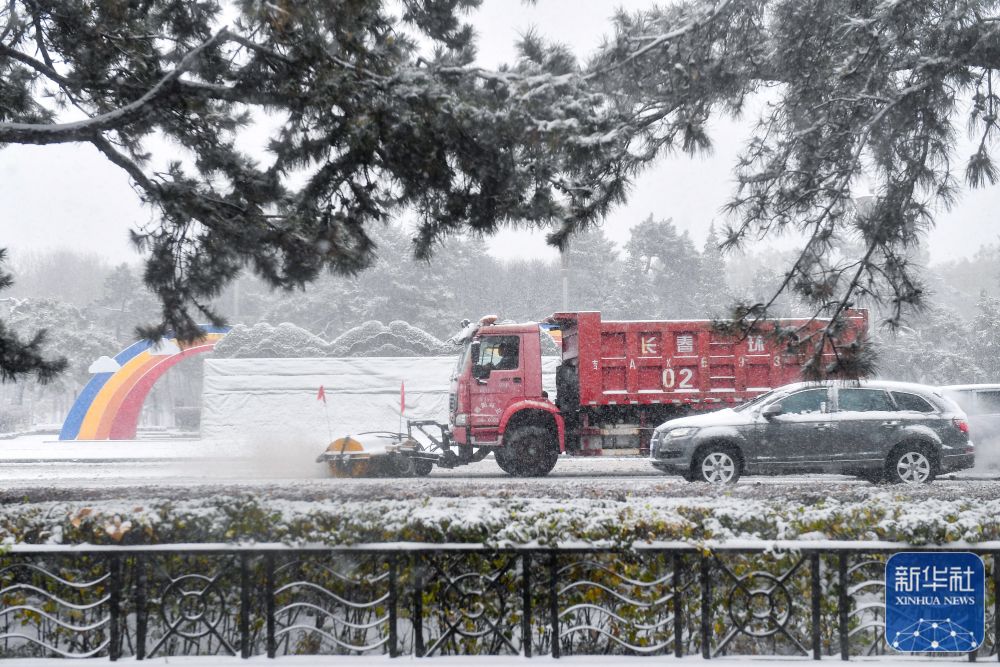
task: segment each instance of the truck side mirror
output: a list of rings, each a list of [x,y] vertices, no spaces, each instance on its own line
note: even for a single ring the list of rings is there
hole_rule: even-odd
[[[783,406],[779,403],[772,403],[763,409],[761,413],[764,418],[770,420],[784,413]]]

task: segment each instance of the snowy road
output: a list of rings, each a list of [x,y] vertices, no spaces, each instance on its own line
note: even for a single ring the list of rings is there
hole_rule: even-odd
[[[655,472],[644,458],[612,459],[562,458],[548,478],[515,480],[501,471],[492,459],[450,470],[435,469],[429,477],[402,479],[330,479],[324,465],[315,463],[315,449],[287,444],[277,447],[250,447],[193,440],[114,442],[55,442],[39,436],[0,441],[0,502],[145,496],[153,494],[171,497],[206,496],[221,493],[246,493],[295,498],[369,498],[491,496],[579,497],[584,496],[703,496],[727,492]],[[744,478],[731,493],[765,495],[770,491],[854,495],[871,486],[866,482],[836,475],[801,475],[793,476]],[[938,480],[926,493],[950,495],[985,495],[997,489],[1000,476],[994,472],[972,471]]]

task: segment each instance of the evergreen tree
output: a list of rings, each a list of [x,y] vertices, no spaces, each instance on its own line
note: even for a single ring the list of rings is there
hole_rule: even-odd
[[[144,330],[153,337],[170,328],[183,337],[197,337],[196,319],[219,320],[209,301],[245,267],[281,289],[302,286],[328,271],[353,275],[373,262],[372,225],[406,208],[416,212],[415,252],[425,259],[439,240],[460,229],[489,233],[509,222],[559,226],[549,241],[560,247],[623,200],[631,177],[665,154],[709,150],[708,121],[717,114],[741,112],[748,97],[767,88],[772,98],[736,167],[738,187],[729,208],[735,219],[725,238],[730,246],[791,228],[808,240],[777,288],[792,291],[832,323],[818,334],[816,351],[836,336],[845,308],[866,301],[880,304],[893,326],[926,295],[909,252],[933,220],[934,208],[952,202],[958,181],[952,154],[958,126],[970,126],[978,139],[963,172],[973,188],[997,181],[993,152],[1000,114],[991,74],[1000,66],[999,3],[995,0],[888,2],[881,0],[686,0],[616,17],[616,34],[582,69],[565,49],[528,35],[514,64],[495,72],[474,66],[473,32],[460,18],[481,0],[235,3],[152,0],[131,3],[13,0],[0,6],[0,144],[87,142],[127,173],[158,219],[135,236],[149,254],[144,280],[163,302],[162,325]],[[265,157],[247,155],[238,148],[265,113],[278,120]],[[769,316],[771,299],[737,305],[733,314],[748,327]],[[854,206],[851,189],[863,172],[873,181],[874,197],[862,213]],[[826,372],[864,373],[868,358],[854,349]],[[176,155],[148,155],[152,136],[162,136],[184,149]],[[846,257],[834,252],[839,238],[860,237],[862,253]],[[972,91],[968,112],[958,91]]]
[[[155,316],[157,308],[155,297],[147,290],[140,278],[127,263],[122,263],[113,269],[106,277],[101,295],[91,304],[98,312],[98,317],[113,333],[115,340],[122,345],[133,338],[135,325]]]
[[[1000,11],[997,0],[930,0],[926,2],[885,2],[878,0],[684,0],[616,17],[617,33],[592,62],[592,73],[615,100],[612,113],[620,114],[619,136],[627,136],[632,163],[647,164],[678,149],[692,154],[712,148],[708,122],[718,114],[742,112],[748,97],[765,90],[768,96],[758,123],[735,167],[737,189],[728,207],[734,220],[725,235],[728,247],[793,229],[807,240],[793,263],[783,270],[779,291],[793,291],[810,306],[812,313],[833,318],[814,340],[817,356],[826,342],[835,340],[845,308],[869,302],[881,307],[886,324],[897,326],[924,301],[925,291],[910,252],[934,220],[934,209],[948,206],[956,195],[959,177],[972,187],[994,184],[998,178],[993,153],[1000,122],[1000,97],[994,91],[993,74],[1000,66],[1000,37],[995,28]],[[846,350],[835,369],[812,364],[813,372],[858,375],[870,370],[870,357],[858,349]],[[770,315],[771,298],[737,305],[732,315],[749,326]],[[967,126],[974,133],[975,147],[961,170],[953,155],[956,134]],[[874,195],[863,211],[855,205],[852,188],[863,175],[871,180]],[[845,256],[835,252],[839,240],[854,237],[861,239],[861,253]],[[624,155],[615,165],[630,164]]]
[[[618,316],[615,312],[615,298],[622,287],[623,273],[618,250],[613,242],[609,240],[600,227],[594,227],[575,234],[569,241],[563,250],[568,288],[568,302],[567,307],[571,310],[590,310],[605,311],[605,317]],[[562,309],[561,298],[562,285],[561,276],[556,286],[560,299],[558,308]]]
[[[47,329],[43,327],[36,328],[27,334],[20,334],[9,327],[8,323],[0,318],[0,381],[15,380],[26,375],[33,375],[43,382],[47,382],[64,370],[68,363],[65,357],[52,357],[44,353],[42,349],[47,337]],[[2,270],[6,253],[5,249],[0,249],[0,291],[7,289],[13,284],[12,276]],[[8,311],[12,311],[22,303],[18,300]]]
[[[1000,299],[994,298],[983,292],[977,305],[978,314],[973,318],[970,328],[971,350],[973,358],[977,365],[982,368],[985,382],[1000,382]]]
[[[632,228],[626,245],[625,280],[621,286],[625,309],[629,317],[651,319],[666,318],[696,318],[705,316],[699,305],[701,288],[700,280],[702,273],[701,258],[687,232],[679,232],[671,219],[657,221],[651,216]]]
[[[495,73],[474,66],[473,32],[460,18],[481,0],[388,3],[383,1],[277,3],[237,2],[235,6],[180,0],[116,3],[13,0],[0,9],[0,144],[89,143],[128,174],[140,195],[160,214],[154,224],[135,233],[135,241],[149,253],[144,280],[163,302],[162,324],[144,330],[152,338],[169,329],[184,338],[198,337],[197,319],[220,320],[209,301],[246,266],[279,288],[301,287],[327,270],[352,276],[374,261],[373,225],[406,208],[416,211],[415,253],[425,259],[439,239],[464,228],[490,233],[507,221],[594,221],[624,196],[625,174],[577,187],[606,145],[575,138],[608,135],[613,125],[598,109],[605,103],[588,85],[570,53],[526,37],[517,64]],[[282,120],[270,134],[267,157],[244,154],[240,141],[265,127],[264,114]],[[183,147],[176,155],[148,155],[148,143],[156,135]],[[80,120],[61,122],[69,106]],[[553,148],[575,142],[572,154]]]
[[[728,280],[726,262],[722,250],[723,239],[718,235],[714,222],[710,224],[705,243],[702,250],[699,265],[698,285],[696,293],[696,305],[704,317],[718,318],[722,316],[732,300],[732,292]]]
[[[959,384],[985,381],[984,368],[978,364],[973,348],[976,335],[972,327],[953,310],[945,306],[935,305],[926,309],[917,328],[904,327],[895,332],[881,332],[875,341],[879,349],[878,374],[883,379],[917,382],[933,385]]]

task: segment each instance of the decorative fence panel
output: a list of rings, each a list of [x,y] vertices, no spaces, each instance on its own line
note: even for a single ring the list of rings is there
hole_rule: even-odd
[[[471,545],[364,545],[346,548],[270,545],[172,545],[141,547],[75,547],[16,545],[0,555],[0,657],[153,657],[191,655],[328,655],[387,654],[391,656],[631,654],[686,656],[776,655],[842,659],[888,653],[884,638],[884,563],[891,552],[944,549],[893,544],[844,542],[768,543],[729,545],[648,544],[628,549],[565,548],[497,549]],[[988,543],[964,549],[983,555],[987,570],[987,637],[977,657],[997,656],[997,560],[1000,544]]]

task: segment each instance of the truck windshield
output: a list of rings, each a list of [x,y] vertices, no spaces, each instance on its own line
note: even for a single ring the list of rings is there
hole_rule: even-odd
[[[468,357],[471,346],[471,340],[467,340],[464,344],[460,353],[459,352],[457,363],[452,375],[452,381],[461,375],[465,361]]]

